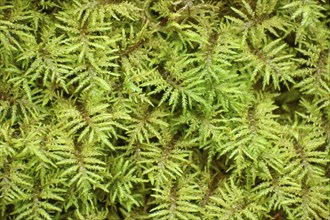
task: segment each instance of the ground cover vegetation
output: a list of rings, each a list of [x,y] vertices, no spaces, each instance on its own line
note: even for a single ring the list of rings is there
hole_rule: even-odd
[[[174,220],[237,219],[256,220],[269,219],[314,220],[329,219],[330,193],[329,181],[330,123],[330,3],[326,0],[133,0],[0,0],[0,219],[10,220],[67,219],[97,220],[108,219],[167,219]]]

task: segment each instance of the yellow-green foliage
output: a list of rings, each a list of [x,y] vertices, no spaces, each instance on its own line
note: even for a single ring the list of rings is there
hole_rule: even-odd
[[[46,220],[79,219],[83,220],[122,219],[189,220],[282,219],[325,220],[330,218],[330,177],[329,172],[330,134],[330,3],[326,0],[87,0],[0,0],[0,219]]]

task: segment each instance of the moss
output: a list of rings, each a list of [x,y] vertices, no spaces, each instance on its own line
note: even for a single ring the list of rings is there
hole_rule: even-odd
[[[50,1],[3,0],[0,5],[0,219],[226,219],[329,219],[329,142],[330,99],[329,6],[326,1],[263,0],[253,1],[248,0],[220,1],[184,0],[114,1],[98,0]]]

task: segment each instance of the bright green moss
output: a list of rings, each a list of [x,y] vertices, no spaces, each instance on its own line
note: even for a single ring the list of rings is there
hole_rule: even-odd
[[[329,219],[330,194],[329,175],[330,132],[330,15],[330,7],[327,1],[307,0],[203,0],[135,0],[129,1],[113,0],[1,0],[0,8],[0,219],[58,219],[112,219],[185,219],[189,220],[220,219],[305,219]]]

